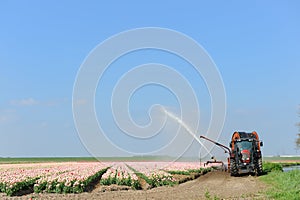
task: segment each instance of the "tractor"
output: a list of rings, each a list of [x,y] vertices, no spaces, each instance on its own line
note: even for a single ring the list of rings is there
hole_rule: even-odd
[[[224,149],[225,153],[229,153],[228,164],[228,169],[232,176],[237,176],[240,174],[249,173],[259,175],[263,174],[262,164],[262,160],[261,147],[263,146],[263,142],[259,140],[258,134],[254,131],[250,133],[242,132],[234,132],[232,136],[231,142],[229,144],[229,148],[204,136],[199,137],[214,143]]]

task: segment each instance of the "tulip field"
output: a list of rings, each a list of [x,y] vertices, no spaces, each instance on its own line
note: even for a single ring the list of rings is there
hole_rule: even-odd
[[[49,163],[38,163],[16,164],[0,164],[0,191],[9,196],[26,194],[31,193],[79,193],[87,191],[94,186],[102,186],[117,185],[128,186],[133,189],[142,189],[143,183],[148,184],[148,189],[151,188],[166,185],[172,186],[181,183],[177,175],[187,176],[194,174],[203,174],[210,170],[210,168],[203,169],[205,168],[197,162],[174,162],[170,163],[164,162],[51,162]]]

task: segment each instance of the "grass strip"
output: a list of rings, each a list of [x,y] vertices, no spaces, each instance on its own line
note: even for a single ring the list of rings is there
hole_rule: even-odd
[[[261,180],[272,186],[272,188],[266,191],[266,195],[270,198],[274,199],[278,199],[287,200],[285,199],[294,200],[298,200],[300,196],[300,182],[299,184],[300,176],[300,170],[294,170],[287,172],[283,172],[276,170],[274,171],[275,170],[272,171],[266,175],[260,177]]]

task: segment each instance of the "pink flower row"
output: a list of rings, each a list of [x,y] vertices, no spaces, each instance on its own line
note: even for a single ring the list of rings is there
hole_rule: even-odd
[[[138,178],[133,171],[128,168],[125,163],[119,162],[115,162],[117,163],[112,163],[111,167],[109,168],[105,174],[103,174],[102,179],[108,179],[110,176],[111,178],[116,177],[118,179],[126,179],[130,177],[133,180],[138,180]]]
[[[72,162],[66,163],[47,163],[25,164],[11,164],[10,168],[6,165],[0,165],[0,183],[4,183],[9,187],[11,187],[18,182],[22,182],[30,179],[39,178],[37,184],[43,181],[51,181],[55,180],[64,182],[69,182],[73,180],[83,180],[99,171],[108,166],[104,163],[94,162]]]
[[[165,164],[162,169],[168,171],[186,171],[198,169],[202,168],[206,168],[205,167],[203,163],[195,162],[172,162],[174,163]]]
[[[51,182],[55,181],[59,182],[63,182],[68,186],[73,181],[81,182],[102,169],[111,166],[102,177],[102,179],[108,178],[109,176],[114,177],[117,172],[117,177],[128,178],[129,176],[134,180],[138,179],[134,172],[127,167],[126,164],[149,177],[158,176],[163,177],[161,176],[170,177],[171,175],[165,171],[187,171],[193,169],[203,168],[204,166],[198,162],[129,162],[125,163],[119,162],[64,162],[60,163],[44,163],[22,164],[0,164],[0,183],[3,183],[12,188],[15,183],[25,181],[29,179],[39,178],[36,184],[39,184],[43,182]]]
[[[109,163],[102,163],[96,162],[90,163],[92,162],[88,162],[86,163],[73,163],[64,166],[65,168],[58,170],[53,173],[49,174],[48,176],[44,176],[37,180],[37,185],[41,183],[46,182],[50,183],[53,182],[65,183],[66,186],[71,186],[71,182],[75,181],[74,185],[78,185],[89,177],[95,174],[102,169],[107,168]]]

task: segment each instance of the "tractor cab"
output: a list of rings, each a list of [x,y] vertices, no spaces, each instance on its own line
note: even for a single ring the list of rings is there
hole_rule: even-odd
[[[250,163],[250,162],[252,159],[252,153],[254,149],[253,143],[253,139],[245,139],[241,140],[237,140],[236,143],[236,151],[239,155],[240,161],[243,163]]]

